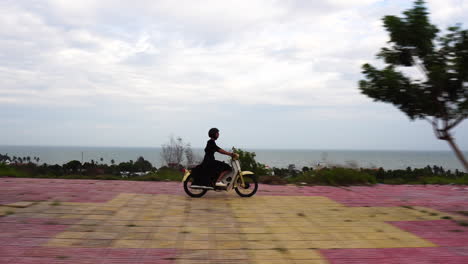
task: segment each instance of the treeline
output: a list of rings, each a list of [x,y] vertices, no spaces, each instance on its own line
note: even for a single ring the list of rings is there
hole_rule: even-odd
[[[381,183],[386,184],[451,184],[468,185],[468,174],[457,170],[447,170],[439,166],[427,166],[423,168],[411,168],[392,170],[351,167],[342,167],[335,165],[328,167],[304,167],[299,171],[293,164],[286,168],[271,168],[255,160],[255,153],[238,149],[234,151],[239,154],[242,170],[252,171],[258,176],[261,183],[272,184],[326,185],[364,185]],[[110,165],[92,161],[82,163],[76,160],[60,165],[37,164],[31,161],[21,164],[17,158],[15,162],[9,156],[0,154],[0,176],[15,177],[48,178],[99,179],[120,180],[145,180],[152,181],[169,180],[178,181],[182,180],[184,166],[180,163],[172,162],[167,166],[157,168],[141,156],[134,161],[122,162],[117,164],[112,160]]]
[[[354,163],[342,166],[335,164],[335,165],[315,167],[304,167],[300,170],[296,169],[294,165],[291,165],[286,168],[271,168],[256,161],[254,152],[249,152],[241,150],[236,150],[240,157],[242,169],[252,171],[259,176],[259,181],[263,183],[274,184],[289,184],[287,183],[306,185],[342,185],[375,184],[379,183],[388,184],[453,184],[468,185],[468,174],[458,170],[446,170],[442,167],[438,166],[427,166],[424,168],[411,168],[392,170],[386,170],[382,168],[375,169],[365,168],[360,168]]]
[[[126,180],[148,180],[152,181],[169,180],[182,180],[182,175],[181,166],[170,167],[166,166],[159,168],[154,167],[150,162],[142,157],[137,158],[136,161],[131,160],[127,162],[122,162],[118,164],[112,161],[110,165],[93,161],[81,163],[80,161],[74,160],[61,165],[56,164],[50,165],[45,163],[41,164],[37,164],[33,162],[20,163],[19,160],[14,161],[7,155],[0,154],[0,177],[50,178],[85,179]]]

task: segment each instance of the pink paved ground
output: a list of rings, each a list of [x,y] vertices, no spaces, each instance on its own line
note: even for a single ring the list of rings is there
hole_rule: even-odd
[[[0,217],[0,263],[103,263],[175,263],[176,249],[162,249],[82,248],[76,247],[70,248],[62,247],[58,248],[42,246],[48,239],[61,232],[74,223],[74,219],[32,219],[14,215]],[[434,185],[420,186],[400,185],[396,186],[382,185],[371,187],[305,187],[260,185],[257,195],[280,196],[324,196],[347,206],[373,207],[400,206],[421,206],[456,215],[460,211],[468,211],[468,186],[438,186]],[[331,263],[468,263],[468,227],[462,226],[451,220],[442,219],[429,221],[407,221],[391,222],[394,226],[425,239],[437,245],[437,247],[419,248],[347,249],[323,249],[319,251]],[[174,182],[145,182],[45,179],[26,179],[0,178],[0,204],[8,204],[24,201],[32,201],[91,202],[107,202],[121,193],[154,194],[167,194],[185,196],[181,184]],[[203,199],[227,194],[209,192]]]

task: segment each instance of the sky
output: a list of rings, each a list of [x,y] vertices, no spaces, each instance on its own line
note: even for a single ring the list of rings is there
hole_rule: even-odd
[[[217,144],[224,147],[290,149],[446,150],[450,149],[447,143],[436,139],[429,123],[425,121],[410,121],[405,114],[390,104],[377,103],[359,92],[358,81],[363,78],[360,67],[367,62],[380,66],[374,55],[389,41],[380,19],[386,15],[399,15],[412,6],[413,0],[325,0],[321,1],[299,0],[242,0],[230,1],[208,0],[99,0],[1,0],[0,6],[0,145],[107,146],[127,146],[158,147],[168,142],[170,136],[179,137],[196,148],[206,144],[208,130],[215,126],[222,132]],[[428,0],[431,22],[443,29],[456,23],[468,26],[468,0]],[[468,150],[468,124],[466,120],[452,131],[461,150]]]

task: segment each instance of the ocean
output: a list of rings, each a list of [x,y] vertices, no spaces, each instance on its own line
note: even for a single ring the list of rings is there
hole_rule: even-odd
[[[463,170],[462,164],[458,161],[454,153],[450,151],[406,151],[372,150],[309,150],[287,149],[246,149],[244,150],[256,152],[256,160],[271,167],[286,168],[292,164],[298,169],[300,169],[305,166],[310,167],[319,164],[333,164],[344,165],[349,164],[360,167],[382,167],[385,169],[404,169],[408,167],[419,168],[436,165],[453,170],[457,169]],[[161,156],[161,148],[157,147],[152,148],[138,147],[81,147],[73,146],[69,147],[63,146],[0,146],[0,154],[7,154],[11,157],[14,156],[25,157],[27,156],[40,158],[39,163],[56,164],[61,165],[71,160],[88,161],[94,160],[103,163],[110,164],[112,159],[117,163],[131,160],[135,161],[140,155],[157,167],[165,165]],[[203,157],[203,149],[193,148],[194,153],[201,158]],[[227,160],[227,156],[217,154],[217,159],[222,160]],[[468,156],[468,152],[465,151],[465,156]],[[99,161],[102,157],[103,161]]]

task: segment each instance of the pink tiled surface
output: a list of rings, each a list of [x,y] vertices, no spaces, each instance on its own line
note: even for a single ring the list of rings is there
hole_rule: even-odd
[[[0,263],[14,263],[18,264],[35,263],[173,263],[176,249],[75,248],[62,247],[58,248],[41,246],[51,237],[61,232],[74,223],[74,219],[53,219],[54,224],[49,226],[50,219],[32,218],[19,218],[14,215],[0,218]],[[378,185],[370,187],[357,186],[351,187],[326,187],[322,186],[306,187],[260,185],[257,195],[280,196],[324,196],[348,206],[422,206],[449,213],[460,211],[468,211],[468,186],[442,186]],[[396,248],[374,249],[333,249],[319,250],[329,263],[468,263],[468,227],[463,227],[450,220],[435,220],[433,221],[414,221],[391,222],[392,225],[432,242],[438,247],[430,248]],[[0,178],[0,205],[23,201],[33,201],[90,202],[96,203],[107,202],[121,193],[185,195],[181,183],[173,182],[144,182],[81,180]],[[204,199],[227,194],[210,192]]]
[[[441,263],[451,263],[456,264],[468,263],[468,228],[460,226],[451,221],[445,220],[437,220],[433,221],[416,221],[390,222],[394,225],[404,230],[419,236],[432,242],[440,247],[416,248],[396,248],[374,249],[335,249],[321,250],[321,252],[330,262],[335,264],[348,263]],[[452,232],[457,229],[459,232]]]
[[[402,205],[430,207],[441,211],[450,212],[468,210],[468,186],[438,185],[378,185],[370,187],[364,186],[338,187],[318,186],[308,187],[260,185],[257,195],[267,195],[294,196],[298,195],[309,196],[324,196],[348,206],[398,206]],[[57,200],[67,202],[106,202],[122,192],[128,193],[185,195],[181,183],[175,182],[143,182],[121,181],[75,180],[51,179],[28,179],[0,178],[1,193],[0,198],[0,204],[12,203],[18,201]],[[209,191],[208,196],[218,194]]]
[[[436,220],[432,221],[414,221],[396,222],[392,222],[392,224],[408,232],[410,232],[416,235],[432,242],[440,246],[447,247],[467,247],[465,251],[468,256],[468,228],[459,225],[452,221],[448,220]]]
[[[461,251],[466,251],[468,246],[461,248],[449,248],[445,247],[431,248],[400,248],[378,249],[349,249],[321,250],[321,253],[333,264],[356,263],[390,263],[394,264],[403,263],[412,263],[416,264],[423,263],[439,263],[462,264],[467,263],[468,259]]]

